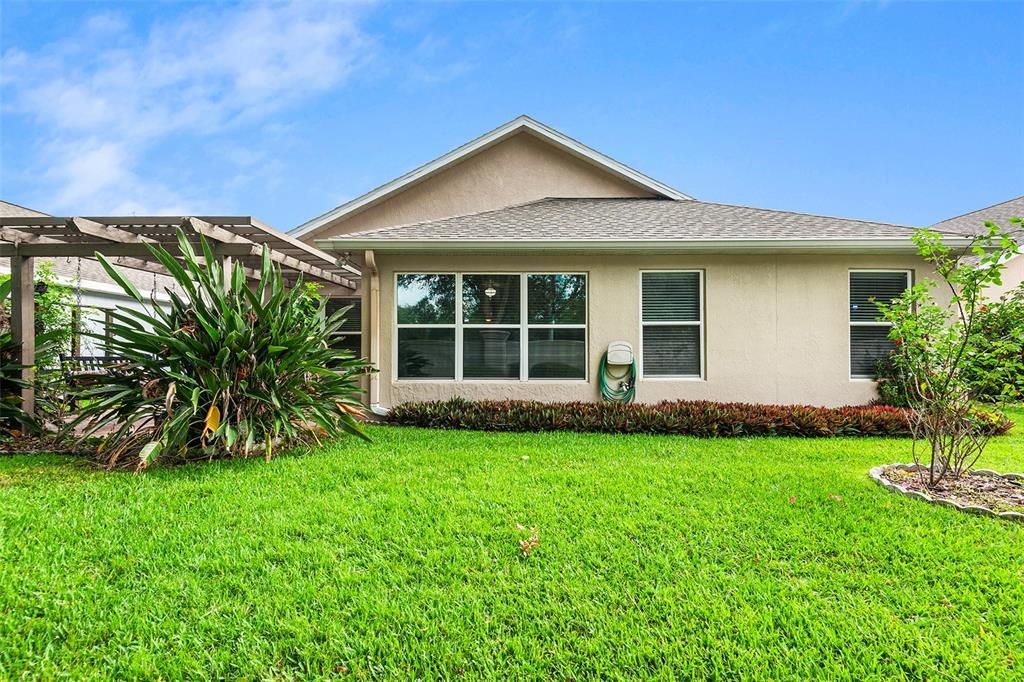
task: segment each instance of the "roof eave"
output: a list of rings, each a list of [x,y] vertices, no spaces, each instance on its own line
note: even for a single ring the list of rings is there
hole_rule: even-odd
[[[736,239],[714,240],[546,240],[358,239],[333,238],[314,241],[324,251],[337,253],[368,250],[384,253],[415,253],[430,254],[453,253],[615,253],[631,254],[668,253],[858,253],[862,252],[910,254],[916,253],[917,248],[909,238],[839,239],[784,239],[758,240]],[[949,247],[967,247],[970,239],[945,240]]]

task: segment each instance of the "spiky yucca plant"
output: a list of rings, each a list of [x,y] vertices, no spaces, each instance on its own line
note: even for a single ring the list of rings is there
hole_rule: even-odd
[[[149,247],[153,255],[167,269],[184,295],[169,290],[170,308],[147,303],[134,286],[102,254],[95,254],[107,272],[144,310],[121,307],[113,314],[106,338],[99,338],[107,354],[123,358],[76,396],[85,405],[68,429],[83,426],[85,436],[106,432],[99,452],[108,466],[130,463],[142,469],[157,460],[260,454],[269,459],[280,447],[347,434],[367,438],[355,417],[361,412],[358,379],[369,371],[368,364],[345,350],[332,348],[330,340],[343,323],[347,307],[323,320],[323,301],[317,314],[310,315],[299,299],[307,295],[301,284],[286,290],[280,270],[264,247],[259,284],[250,291],[239,263],[227,273],[204,238],[200,242],[202,261],[179,229],[180,260],[163,248]]]

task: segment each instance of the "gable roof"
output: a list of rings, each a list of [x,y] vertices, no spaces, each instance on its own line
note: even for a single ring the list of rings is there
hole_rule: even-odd
[[[1018,245],[1024,245],[1024,226],[1013,227],[1008,218],[1015,217],[1024,218],[1024,195],[1001,203],[980,209],[936,223],[933,228],[943,231],[954,231],[961,234],[980,234],[984,229],[984,222],[989,221],[994,222],[1013,236]]]
[[[952,218],[946,219],[932,226],[936,229],[944,231],[950,230],[965,234],[981,232],[985,221],[995,222],[1005,229],[1011,227],[1007,220],[1012,217],[1024,217],[1024,195],[990,206],[972,211]]]
[[[691,200],[690,196],[682,193],[527,116],[522,115],[422,166],[363,195],[341,205],[291,230],[290,234],[296,237],[302,237],[338,220],[366,209],[474,155],[483,151],[516,134],[525,132],[543,140],[562,150],[636,186],[668,199]]]
[[[931,226],[935,229],[942,231],[955,231],[962,234],[978,235],[984,231],[984,223],[988,220],[999,225],[1002,229],[1007,231],[1018,246],[1018,253],[1024,253],[1024,226],[1018,226],[1014,229],[1008,219],[1012,217],[1024,217],[1024,195],[1010,200],[944,220]],[[980,257],[973,255],[967,255],[963,259],[969,263],[979,263]]]
[[[530,250],[583,249],[635,251],[682,250],[830,249],[834,248],[914,250],[909,226],[697,201],[676,201],[634,198],[551,198],[496,210],[436,220],[357,232],[317,241],[318,245],[328,250],[378,249],[384,251]],[[950,244],[964,240],[953,238]]]
[[[0,217],[49,217],[44,213],[10,202],[0,199]]]

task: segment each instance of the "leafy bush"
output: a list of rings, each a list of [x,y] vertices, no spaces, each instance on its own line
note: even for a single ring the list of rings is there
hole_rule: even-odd
[[[1024,283],[1017,288],[1005,295],[994,305],[982,305],[977,314],[977,322],[979,338],[977,345],[978,354],[976,360],[969,368],[968,380],[972,383],[979,399],[991,402],[1004,401],[1024,401]]]
[[[898,367],[894,357],[890,355],[876,364],[877,397],[872,404],[877,405],[904,408],[910,407],[903,386],[904,378]]]
[[[158,458],[181,459],[196,456],[246,456],[258,452],[269,458],[277,448],[345,433],[366,437],[355,418],[360,412],[358,377],[368,372],[368,365],[347,351],[330,347],[331,334],[341,327],[347,307],[322,321],[323,301],[314,315],[307,314],[308,292],[301,282],[290,290],[284,287],[280,270],[264,250],[258,287],[250,291],[240,264],[226,273],[207,242],[201,239],[202,263],[183,233],[178,231],[181,262],[163,248],[149,249],[170,273],[185,296],[169,290],[170,307],[148,306],[134,286],[101,255],[96,258],[125,292],[145,307],[144,311],[122,308],[112,314],[109,339],[96,334],[108,354],[125,358],[76,396],[86,405],[69,429],[84,424],[86,436],[109,429],[100,451],[108,467],[128,462],[142,469]]]
[[[388,421],[395,424],[433,428],[528,432],[558,431],[689,435],[703,437],[773,436],[821,437],[838,436],[909,436],[907,417],[903,410],[881,406],[832,408],[693,401],[667,401],[654,404],[626,404],[599,402],[546,403],[528,401],[470,401],[454,398],[446,401],[406,403],[397,406],[388,413]],[[994,432],[1005,433],[1013,424],[1001,417],[993,427]]]
[[[25,384],[21,379],[21,372],[23,366],[19,361],[20,350],[14,341],[11,327],[10,306],[11,283],[7,278],[0,281],[0,435],[10,435],[15,432],[38,432],[41,427],[40,420],[21,409],[21,391]],[[36,336],[36,356],[46,357],[55,355],[59,336],[53,331],[47,331]]]
[[[0,433],[9,433],[13,431],[35,427],[35,420],[21,409],[21,389],[25,386],[20,377],[22,366],[18,361],[19,350],[13,339],[11,327],[9,301],[11,286],[9,278],[0,280]]]
[[[34,291],[35,311],[35,324],[37,337],[36,364],[39,368],[56,368],[60,354],[69,352],[74,334],[74,324],[73,313],[75,302],[72,288],[59,282],[52,262],[43,260],[37,262],[35,269],[35,283],[40,286]],[[9,282],[10,274],[0,275],[0,282]],[[39,336],[44,336],[48,341],[45,346],[37,341]]]
[[[1024,284],[1000,298],[996,305],[982,305],[976,313],[977,334],[973,356],[974,360],[966,369],[965,379],[973,389],[977,400],[990,403],[1004,401],[1017,402],[1024,401]],[[877,404],[908,408],[908,400],[896,358],[891,357],[879,363],[877,368],[878,394]]]

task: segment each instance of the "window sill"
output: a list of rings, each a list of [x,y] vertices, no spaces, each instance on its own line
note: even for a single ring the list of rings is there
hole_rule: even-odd
[[[393,379],[391,383],[396,385],[409,384],[437,383],[452,384],[487,384],[489,383],[507,385],[524,384],[522,385],[537,384],[588,384],[591,382],[586,379],[529,379],[525,380],[519,379],[464,379],[460,380],[439,378],[435,379],[427,378],[421,379]]]

